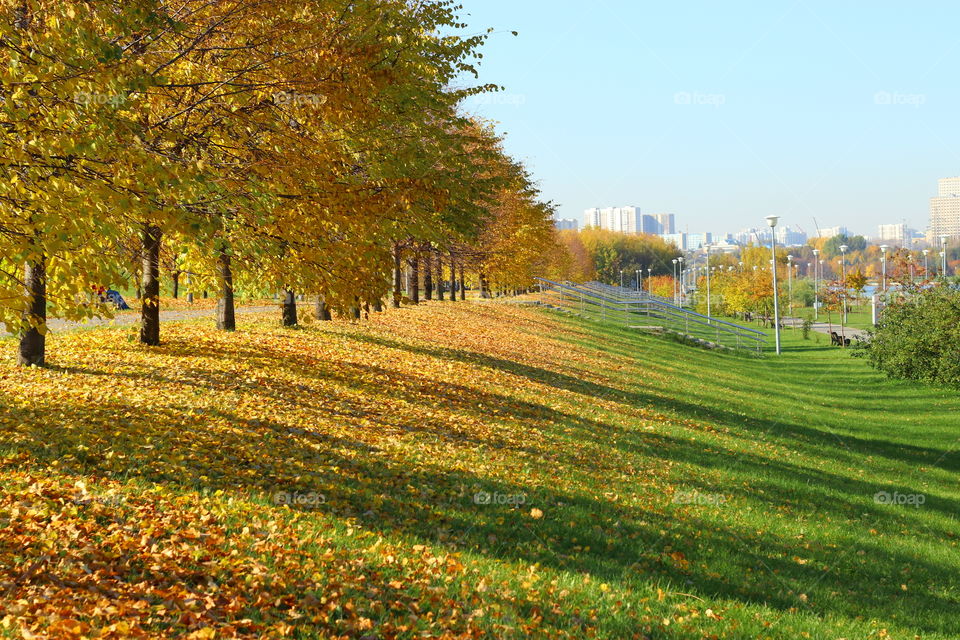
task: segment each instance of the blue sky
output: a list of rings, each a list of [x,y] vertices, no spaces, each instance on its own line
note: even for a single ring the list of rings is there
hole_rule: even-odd
[[[764,216],[777,213],[784,223],[815,233],[814,217],[821,227],[843,224],[857,232],[875,235],[877,224],[906,221],[923,231],[928,219],[928,198],[936,194],[936,179],[960,173],[960,2],[720,2],[465,0],[464,18],[475,31],[495,27],[480,64],[481,80],[505,85],[504,93],[468,101],[467,110],[498,122],[511,154],[525,161],[538,179],[545,197],[559,203],[559,217],[580,219],[586,207],[635,205],[647,212],[675,212],[680,230],[717,232],[762,225]]]

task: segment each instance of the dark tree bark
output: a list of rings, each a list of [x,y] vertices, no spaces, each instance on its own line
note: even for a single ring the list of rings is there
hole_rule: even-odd
[[[442,254],[438,252],[436,257],[437,269],[436,285],[437,293],[437,300],[441,301],[445,301],[443,266],[443,259]]]
[[[378,298],[374,301],[373,306],[373,310],[378,313],[383,311],[383,307],[382,300]]]
[[[217,302],[217,329],[227,331],[236,331],[235,310],[235,300],[231,257],[227,252],[225,248],[221,248],[218,257],[218,264],[221,287],[220,295]]]
[[[486,274],[483,270],[479,270],[479,285],[480,289],[479,294],[481,298],[491,298],[491,294],[488,279]]]
[[[349,316],[352,320],[361,320],[361,306],[359,298],[355,297],[354,302],[349,308],[348,312]]]
[[[46,263],[45,256],[40,256],[34,260],[28,261],[25,265],[24,275],[25,293],[30,299],[30,305],[23,311],[18,351],[17,364],[21,366],[45,366],[45,335],[41,332],[46,320]]]
[[[181,274],[181,270],[175,270],[172,275],[173,291],[173,298],[178,300],[179,294],[179,279]]]
[[[162,235],[160,228],[154,225],[145,224],[142,231],[142,274],[141,289],[142,287],[140,342],[145,345],[156,346],[160,344],[160,305],[159,301],[160,287],[159,270]]]
[[[433,299],[433,272],[432,255],[430,251],[426,251],[424,255],[424,283],[425,297],[428,301]]]
[[[318,296],[316,302],[315,315],[319,321],[330,321],[332,318],[331,312],[325,302],[323,296]]]
[[[414,253],[410,263],[411,272],[410,287],[412,295],[410,297],[414,305],[419,304],[420,300],[420,295],[419,291],[420,287],[419,277],[420,271],[420,262],[418,253]]]
[[[285,292],[282,310],[282,322],[283,326],[294,326],[298,325],[296,296],[292,290],[286,290]]]
[[[392,304],[394,308],[399,308],[401,305],[402,292],[401,294],[402,282],[402,273],[401,252],[399,244],[394,244],[394,275],[393,298]]]
[[[457,297],[456,262],[452,251],[450,254],[450,278],[449,282],[450,290],[450,301],[456,301]]]
[[[459,278],[460,296],[460,300],[464,301],[466,297],[465,290],[465,281],[464,266],[462,262],[459,265]]]

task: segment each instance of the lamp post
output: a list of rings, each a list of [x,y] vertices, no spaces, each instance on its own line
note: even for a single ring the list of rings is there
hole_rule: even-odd
[[[683,264],[685,260],[683,256],[678,256],[680,280],[678,284],[679,292],[679,306],[683,307],[684,297],[684,293],[683,279],[684,275]]]
[[[620,288],[623,289],[623,276],[624,272],[621,268],[620,273]]]
[[[814,310],[815,314],[814,321],[818,320],[819,302],[819,285],[818,262],[818,258],[820,251],[819,249],[813,249],[813,253],[815,257],[814,264],[814,277],[815,293]]]
[[[642,291],[642,268],[636,270],[637,278],[637,291],[638,293]]]
[[[648,278],[648,284],[647,286],[648,292],[652,294],[652,268],[647,268]]]
[[[839,248],[841,252],[841,263],[843,291],[842,297],[841,299],[843,307],[842,320],[845,324],[847,320],[847,311],[846,296],[847,288],[845,276],[845,253],[849,247],[843,243]]]
[[[777,274],[776,261],[776,235],[774,230],[778,222],[779,216],[773,215],[765,217],[771,229],[772,276],[773,280],[774,315],[776,352],[779,356],[781,352],[780,327]]]
[[[674,304],[678,303],[677,302],[677,268],[678,260],[676,259],[672,259],[673,267],[673,294]]]
[[[884,244],[884,245],[879,246],[882,254],[882,290],[885,294],[887,289],[886,280],[886,253],[890,246]]]
[[[948,237],[944,234],[941,238],[941,243],[942,249],[941,253],[942,263],[942,277],[945,279],[947,276],[947,267],[946,250]]]
[[[793,308],[792,285],[793,264],[792,261],[795,257],[791,254],[788,254],[787,258],[788,266],[788,299],[789,311],[791,318],[791,326],[795,329],[795,324],[793,318]]]
[[[922,253],[924,257],[924,275],[925,279],[929,279],[928,262],[928,258],[930,251],[929,249],[924,249]]]
[[[705,245],[706,259],[706,273],[707,295],[707,312],[708,324],[710,321],[712,316],[711,311],[712,311],[711,304],[711,279],[710,256],[710,245]]]

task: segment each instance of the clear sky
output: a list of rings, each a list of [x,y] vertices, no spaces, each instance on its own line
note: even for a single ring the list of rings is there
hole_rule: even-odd
[[[646,212],[675,212],[680,230],[721,232],[762,225],[771,212],[815,236],[814,217],[821,227],[845,225],[855,232],[876,235],[878,224],[906,221],[922,231],[927,227],[929,197],[936,195],[936,179],[960,173],[960,2],[847,0],[750,2],[617,0],[463,0],[465,19],[474,29],[497,28],[484,50],[480,79],[505,86],[505,92],[467,102],[468,111],[496,121],[508,136],[507,151],[524,160],[540,182],[545,197],[559,204],[559,217],[582,219],[583,208],[634,205]]]

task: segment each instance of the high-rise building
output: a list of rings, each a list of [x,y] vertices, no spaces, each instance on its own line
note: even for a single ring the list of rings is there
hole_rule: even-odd
[[[910,246],[914,235],[914,230],[909,227],[906,223],[898,223],[894,224],[883,224],[879,225],[879,232],[878,239],[885,243],[897,246]]]
[[[801,246],[806,244],[808,239],[807,235],[803,230],[795,229],[787,225],[783,226],[778,226],[775,230],[777,243],[783,246]]]
[[[672,234],[676,233],[675,224],[675,214],[659,213],[650,214],[650,217],[656,222],[658,230],[652,233],[663,234]]]
[[[631,234],[646,233],[654,234],[659,233],[659,225],[653,216],[642,214],[639,207],[625,206],[626,207],[593,208],[584,211],[584,225],[601,228],[612,231]]]
[[[598,208],[592,208],[584,211],[584,227],[591,227],[602,228],[602,223],[601,210]]]
[[[834,227],[824,228],[820,230],[820,236],[825,239],[831,238],[835,236],[849,236],[851,235],[849,231],[846,227],[842,226],[838,226]]]
[[[754,228],[744,229],[733,235],[733,239],[739,244],[743,246],[750,245],[769,245],[771,238],[771,232],[769,228],[764,228],[760,229]]]
[[[927,234],[927,241],[936,244],[939,238],[945,236],[949,238],[960,237],[960,177],[939,179],[938,196],[930,199],[930,224]]]
[[[574,219],[555,219],[554,222],[555,228],[558,230],[572,230],[576,231],[579,227],[578,221]]]

